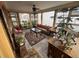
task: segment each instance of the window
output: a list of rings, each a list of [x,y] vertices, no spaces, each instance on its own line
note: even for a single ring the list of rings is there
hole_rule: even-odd
[[[34,14],[31,14],[31,20],[34,20]]]
[[[53,25],[54,13],[56,12],[52,11],[51,12],[47,12],[43,13],[43,20],[42,21],[43,25],[46,25],[52,27]]]
[[[71,17],[72,22],[69,23],[74,24],[76,25],[79,24],[79,17]]]
[[[72,24],[73,28],[73,30],[79,32],[79,17],[71,17],[72,22],[69,22]]]
[[[41,24],[41,13],[38,13],[38,24]]]
[[[79,32],[79,25],[71,25],[73,26],[73,30],[77,32]]]
[[[54,26],[59,26],[57,25],[61,22],[62,24],[62,20],[65,19],[64,23],[65,22],[66,22],[69,12],[69,11],[64,12],[60,11],[62,12],[57,12],[56,17],[56,25]]]
[[[71,15],[79,15],[79,7],[77,7],[73,9]]]
[[[22,26],[25,26],[25,22],[26,24],[29,20],[29,14],[25,13],[19,13],[20,23]]]
[[[35,14],[35,18],[34,19],[34,14],[31,14],[31,20],[37,20],[38,18],[38,14]]]
[[[14,26],[17,26],[18,25],[17,21],[18,23],[17,18],[17,14],[13,12],[10,13],[12,21]]]
[[[69,11],[65,12],[58,12],[56,16],[56,23],[60,23],[64,18],[66,19],[68,17]]]
[[[31,20],[32,26],[35,26],[37,23],[38,18],[38,14],[35,14],[35,18],[34,19],[34,14],[31,14]]]
[[[70,22],[72,25],[74,29],[73,30],[77,32],[79,32],[79,7],[76,7],[76,8],[72,10],[71,17],[72,22]]]

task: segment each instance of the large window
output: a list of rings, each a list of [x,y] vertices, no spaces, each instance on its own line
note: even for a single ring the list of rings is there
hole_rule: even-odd
[[[53,24],[54,14],[56,12],[52,11],[51,12],[47,12],[43,13],[43,17],[42,24],[44,25],[51,26],[52,28]]]
[[[76,9],[72,10],[71,16],[71,20],[73,20],[69,23],[72,24],[73,28],[73,30],[79,32],[79,9]],[[69,12],[69,11],[65,12],[58,12],[56,16],[56,26],[61,22],[62,24],[62,20],[65,19],[64,23],[65,22],[66,22]]]
[[[38,24],[41,24],[41,13],[38,13]]]
[[[56,23],[58,23],[62,22],[63,19],[67,19],[69,12],[69,11],[65,12],[58,12],[56,16]]]
[[[31,14],[31,20],[37,20],[38,18],[38,14],[35,14],[35,18],[34,19],[34,14]]]
[[[31,20],[32,26],[35,26],[37,23],[38,18],[38,14],[35,14],[35,18],[33,13],[32,15],[31,13]]]
[[[31,20],[34,20],[34,14],[31,14]]]
[[[22,26],[25,26],[25,23],[26,25],[29,20],[29,14],[25,13],[19,13],[20,23]]]
[[[56,25],[54,26],[59,26],[57,25],[61,22],[62,24],[63,20],[62,22],[63,18],[65,23],[66,22],[69,12],[69,11],[62,12],[61,10],[61,12],[57,12],[56,17]]]
[[[71,17],[71,21],[72,20],[70,23],[74,25],[79,25],[79,17],[74,16],[76,17]]]
[[[73,9],[71,15],[79,15],[79,7],[77,7]]]
[[[12,21],[14,26],[17,26],[18,24],[17,18],[17,14],[13,12],[10,13]]]
[[[74,29],[72,30],[79,32],[79,7],[76,7],[78,8],[73,9],[71,14],[71,18],[72,22],[70,22],[72,25]]]
[[[73,28],[73,30],[79,32],[79,17],[71,17],[72,22],[69,22],[72,24]]]

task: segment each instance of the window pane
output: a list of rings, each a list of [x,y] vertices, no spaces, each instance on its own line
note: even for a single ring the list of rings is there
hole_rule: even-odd
[[[78,21],[79,17],[71,17],[71,20],[73,20],[69,23],[74,24],[79,24],[79,19]]]
[[[18,25],[17,20],[17,14],[15,12],[11,12],[10,15],[14,26],[17,26]]]
[[[34,18],[34,14],[31,14],[31,20],[36,20],[38,19],[38,14],[35,14],[35,19]]]
[[[35,14],[35,20],[38,20],[38,14]]]
[[[62,22],[62,20],[67,18],[69,13],[69,11],[65,12],[58,12],[56,16],[56,23],[58,23]],[[66,23],[66,20],[65,21]]]
[[[12,19],[11,17],[12,21],[16,21],[16,18],[12,17]]]
[[[34,20],[34,14],[31,14],[31,20]]]
[[[25,13],[19,13],[20,21],[20,22],[23,26],[24,22],[28,22],[29,20],[29,14]]]
[[[79,24],[78,26],[76,25],[72,25],[74,29],[73,30],[77,32],[79,32]]]
[[[17,21],[13,21],[13,25],[15,26],[19,25],[17,23]]]
[[[14,12],[12,12],[10,13],[11,17],[15,17],[14,18],[18,15]]]
[[[77,7],[73,9],[71,15],[73,15],[71,18],[72,22],[70,22],[72,25],[74,29],[73,30],[77,32],[79,32],[79,7]],[[77,15],[78,15],[78,16],[77,17]]]
[[[72,30],[79,32],[79,20],[78,19],[79,17],[71,17],[72,22],[70,22],[72,25],[74,29]]]
[[[43,22],[42,20],[43,24],[43,25],[52,26],[53,26],[53,21],[54,17],[53,19],[54,15],[54,11],[50,11],[52,12],[47,12],[43,13]]]
[[[19,13],[20,21],[28,21],[29,19],[29,14],[25,13]]]
[[[71,14],[72,15],[79,15],[79,7],[75,7],[77,8],[74,8]]]
[[[38,16],[38,24],[41,24],[41,13],[39,13]]]

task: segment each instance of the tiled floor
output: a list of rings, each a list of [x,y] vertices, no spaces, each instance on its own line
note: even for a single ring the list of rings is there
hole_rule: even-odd
[[[25,39],[25,43],[27,51],[28,51],[33,48],[34,50],[35,48],[35,50],[41,58],[47,58],[48,45],[47,39],[48,40],[47,38],[46,38],[42,40],[38,43],[32,46],[30,45],[26,38]],[[30,56],[30,58],[31,58],[31,57]],[[35,56],[35,58],[36,58],[36,57]]]
[[[26,39],[25,41],[27,42],[25,43],[27,51],[30,49],[34,48],[37,52],[42,58],[46,58],[47,56],[48,44],[47,39],[43,39],[43,40],[33,46],[30,45]]]
[[[37,52],[41,55],[42,58],[46,58],[47,57],[48,45],[47,39],[44,39],[38,43],[32,47],[35,48]]]

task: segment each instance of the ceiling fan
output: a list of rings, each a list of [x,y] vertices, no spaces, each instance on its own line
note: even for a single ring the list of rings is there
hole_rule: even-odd
[[[31,6],[33,6],[32,9],[33,13],[34,13],[39,10],[41,9],[37,8],[35,4],[33,5]]]

